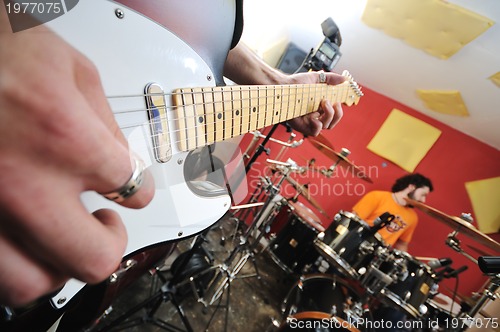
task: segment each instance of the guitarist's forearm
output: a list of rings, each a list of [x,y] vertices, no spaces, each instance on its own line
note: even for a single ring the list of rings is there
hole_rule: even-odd
[[[288,83],[288,76],[273,68],[267,64],[250,49],[247,46],[240,42],[235,48],[230,51],[224,67],[224,75],[238,84],[284,84]]]

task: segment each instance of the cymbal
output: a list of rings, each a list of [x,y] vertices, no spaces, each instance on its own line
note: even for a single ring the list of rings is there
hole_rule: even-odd
[[[317,140],[309,138],[312,145],[329,158],[337,162],[341,166],[348,168],[351,167],[354,175],[370,183],[374,182],[357,166],[344,155],[341,153],[337,152],[325,144]]]
[[[323,210],[321,206],[311,195],[308,189],[304,186],[300,184],[294,179],[288,176],[285,178],[297,191],[297,192],[301,195],[316,208],[319,212],[325,216],[325,217],[330,218],[330,216]]]
[[[330,141],[321,133],[314,137],[310,136],[306,137],[312,142],[314,142],[316,141],[331,149],[332,150],[334,150],[334,148]]]
[[[470,238],[482,244],[496,252],[500,252],[500,244],[480,231],[470,223],[458,217],[454,216],[450,216],[436,209],[415,200],[404,198],[409,204],[440,221],[450,227],[455,229],[456,231],[464,234]]]

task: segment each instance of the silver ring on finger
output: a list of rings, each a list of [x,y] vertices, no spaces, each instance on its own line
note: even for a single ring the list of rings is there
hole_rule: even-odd
[[[103,196],[108,199],[117,202],[121,202],[135,194],[141,187],[143,183],[144,179],[144,174],[145,166],[144,162],[137,157],[133,156],[134,164],[135,167],[130,178],[124,185],[113,191],[102,195]]]
[[[326,83],[326,75],[324,71],[323,70],[319,70],[321,71],[318,71],[319,77],[319,83]]]

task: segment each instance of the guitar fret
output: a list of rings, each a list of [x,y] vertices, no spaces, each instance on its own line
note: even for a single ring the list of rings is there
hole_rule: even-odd
[[[281,86],[281,100],[280,107],[281,113],[280,122],[282,122],[290,119],[289,114],[289,104],[288,106],[289,100],[289,93],[290,89],[285,86]]]
[[[246,89],[244,90],[240,85],[241,110],[241,114],[246,116],[242,118],[242,122],[244,122],[246,118],[246,124],[242,124],[242,131],[245,127],[248,133],[253,130],[252,127],[252,111],[250,105],[250,91]]]
[[[224,119],[223,108],[221,104],[222,102],[222,92],[219,90],[214,89],[216,88],[212,88],[212,94],[214,103],[215,125],[215,142],[224,140],[225,136],[224,135]]]
[[[215,115],[213,95],[211,88],[201,88],[203,100],[205,111],[205,115],[206,123],[205,121],[206,133],[206,138],[207,144],[213,144],[216,140],[215,133],[216,135],[215,126],[216,117]]]
[[[265,115],[266,113],[265,121],[265,125],[266,127],[273,124],[274,114],[274,109],[275,108],[271,107],[271,102],[272,98],[270,97],[270,93],[268,88],[266,86],[263,90],[265,93],[264,99]]]
[[[195,115],[194,120],[194,124],[196,135],[195,140],[196,138],[196,147],[206,146],[207,142],[206,131],[206,126],[207,122],[205,114],[205,108],[203,104],[203,98],[201,94],[200,95],[201,89],[199,88],[194,88],[192,93],[193,105]]]
[[[249,102],[249,107],[251,111],[252,115],[252,118],[255,125],[255,128],[252,130],[256,130],[258,128],[263,128],[263,120],[264,118],[259,111],[258,105],[259,95],[259,89],[253,88],[249,86],[248,89],[248,94],[250,95]]]
[[[265,117],[264,110],[262,110],[260,106],[262,97],[262,92],[260,87],[255,88],[251,88],[251,92],[252,98],[251,97],[252,108],[252,112],[257,115],[257,118],[258,128],[263,128],[265,125]]]
[[[279,93],[277,93],[275,85],[270,91],[271,91],[270,97],[272,98],[272,102],[267,105],[269,107],[273,109],[273,123],[278,123],[282,121],[280,121],[281,113],[281,108],[277,106],[280,101]]]
[[[177,139],[179,147],[178,148],[182,151],[188,151],[187,142],[186,121],[185,110],[184,89],[179,89],[177,93],[173,95],[173,101],[175,105],[179,105],[175,108],[176,114],[176,119],[178,131],[177,132]]]
[[[232,111],[232,105],[230,100],[231,98],[231,93],[223,89],[222,90],[222,106],[223,112],[224,134],[224,139],[228,139],[232,137],[232,116],[231,117],[227,114]]]
[[[232,112],[233,122],[232,137],[238,136],[242,133],[241,126],[242,122],[241,105],[238,105],[238,101],[239,97],[237,92],[235,88],[232,85],[230,88],[231,101],[232,105]]]

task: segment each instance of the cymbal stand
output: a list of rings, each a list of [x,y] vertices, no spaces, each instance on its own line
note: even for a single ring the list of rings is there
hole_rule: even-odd
[[[253,164],[260,155],[260,154],[265,151],[268,155],[269,154],[269,150],[267,149],[266,151],[265,146],[269,140],[270,140],[272,135],[273,135],[279,124],[275,124],[259,146],[247,164],[245,168],[247,174]]]
[[[215,276],[206,289],[203,297],[198,296],[198,301],[202,303],[206,306],[213,306],[218,300],[218,302],[207,326],[209,326],[217,310],[222,307],[226,310],[224,331],[227,331],[228,316],[230,309],[230,286],[233,280],[254,277],[261,279],[255,257],[255,249],[264,234],[263,230],[274,220],[274,215],[271,213],[266,216],[267,207],[271,205],[278,194],[283,182],[290,172],[296,169],[291,165],[286,163],[287,167],[281,166],[281,172],[282,176],[276,182],[271,184],[267,189],[269,194],[261,209],[255,216],[245,232],[240,236],[239,241],[226,259],[220,265],[209,268],[218,270]],[[255,274],[243,275],[237,276],[250,258],[251,259],[255,270]],[[260,230],[258,236],[251,240],[252,235],[256,230]],[[222,297],[225,293],[226,297],[226,302],[224,306],[221,305]],[[205,274],[204,270],[199,274]]]
[[[271,137],[276,129],[278,125],[274,125],[266,136],[257,131],[252,132],[254,136],[252,139],[244,154],[243,153],[244,158],[250,158],[249,154],[251,150],[255,150],[255,146],[260,138],[264,139],[263,141],[256,150],[254,154],[246,166],[246,172],[248,173],[252,165],[260,155],[263,151],[264,152],[269,155],[271,149],[267,148],[266,150],[265,145],[270,141],[276,143],[282,146],[281,150],[280,150],[274,160],[280,160],[283,155],[288,148],[295,148],[301,145],[304,140],[295,141],[296,134],[292,132],[291,127],[289,128],[287,125],[287,130],[291,133],[289,138],[287,142],[282,141]]]
[[[489,283],[485,286],[481,296],[479,298],[474,305],[469,311],[460,313],[457,318],[457,326],[453,328],[452,332],[462,332],[473,326],[475,316],[481,309],[485,305],[488,300],[497,300],[496,292],[500,287],[500,274],[491,274]],[[457,252],[461,254],[476,264],[478,264],[478,260],[473,257],[462,249],[460,246],[460,242],[457,238],[458,231],[454,231],[447,236],[446,243],[447,245]]]
[[[476,315],[486,303],[489,300],[495,301],[497,298],[496,292],[500,287],[500,274],[490,275],[490,281],[483,291],[481,297],[477,301],[473,307],[467,312],[460,313],[458,317],[458,325],[452,332],[460,332],[464,331],[469,328],[474,326],[475,319],[474,318]]]
[[[183,285],[181,281],[182,275],[174,273],[170,279],[166,278],[159,269],[154,268],[154,275],[161,282],[161,287],[157,290],[152,290],[154,293],[149,297],[112,320],[90,330],[92,332],[120,331],[144,324],[152,324],[166,331],[177,332],[194,332],[187,317],[184,312],[177,292],[179,287]],[[174,307],[184,327],[183,329],[159,318],[155,316],[162,304],[169,301]],[[180,264],[179,271],[183,271],[188,264],[196,249],[201,247],[209,230],[207,230],[195,238],[191,248]],[[133,315],[144,309],[146,314],[134,319]]]
[[[445,243],[451,248],[457,252],[461,254],[476,264],[479,262],[473,257],[462,249],[460,245],[460,241],[456,236],[458,235],[458,231],[454,231],[448,235],[446,240]]]
[[[295,141],[296,134],[290,130],[290,136],[287,142],[272,138],[271,136],[274,132],[276,125],[275,125],[267,136],[266,136],[257,131],[252,132],[254,136],[243,155],[246,159],[250,158],[249,153],[254,150],[257,143],[260,138],[264,139],[263,143],[261,144],[249,163],[247,164],[246,169],[247,174],[253,163],[262,152],[269,154],[269,149],[265,149],[264,145],[269,141],[276,143],[282,146],[282,147],[274,160],[279,161],[288,148],[295,148],[301,146],[304,140]],[[260,177],[260,181],[257,185],[247,202],[247,204],[254,204],[261,201],[264,195],[267,194],[267,190],[271,182],[270,178],[271,174],[268,170],[265,177]],[[235,234],[238,230],[240,225],[240,220],[247,220],[250,214],[254,210],[248,209],[244,209],[244,211],[239,217],[231,218],[236,222],[236,226],[234,230]],[[235,235],[233,233],[233,239]]]
[[[340,162],[344,159],[340,158],[342,157],[338,157],[337,161],[333,164],[326,170],[321,169],[321,173],[325,176],[329,178],[332,176]],[[345,157],[347,157],[352,153],[346,148],[342,148],[340,154]]]
[[[275,158],[274,159],[279,161],[287,150],[289,148],[295,148],[299,146],[303,143],[304,140],[302,139],[298,141],[293,141],[296,136],[296,134],[292,132],[291,132],[289,137],[288,142],[279,141],[279,140],[272,139],[270,140],[274,142],[282,145],[282,147]]]

